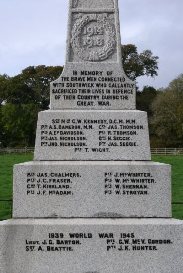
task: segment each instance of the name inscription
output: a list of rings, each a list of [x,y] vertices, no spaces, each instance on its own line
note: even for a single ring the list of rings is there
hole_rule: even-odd
[[[111,195],[122,196],[120,195],[127,196],[134,196],[149,195],[151,192],[152,187],[157,183],[151,173],[136,173],[128,172],[130,173],[117,172],[115,173],[111,172],[107,172],[109,173],[105,173],[105,192],[104,190],[105,195]]]
[[[58,196],[72,198],[73,195],[78,195],[79,191],[77,187],[78,182],[82,189],[82,181],[88,181],[89,177],[88,178],[85,171],[75,172],[55,172],[57,171],[48,172],[44,172],[30,172],[26,173],[26,181],[27,185],[26,190],[28,196],[39,196],[43,197],[52,196]],[[154,178],[153,174],[149,173],[131,172],[128,173],[124,172],[108,172],[102,171],[96,175],[99,181],[103,181],[102,187],[98,190],[101,191],[105,197],[110,196],[116,196],[117,199],[121,196],[128,198],[128,196],[136,196],[147,195],[151,194],[152,189],[157,183],[156,179]],[[85,195],[84,188],[83,189],[83,195]]]
[[[89,153],[87,152],[96,153],[109,153],[111,150],[111,148],[126,147],[137,147],[139,143],[138,142],[140,132],[145,130],[144,126],[140,123],[142,122],[135,119],[118,119],[120,118],[112,119],[86,119],[82,118],[74,119],[76,118],[71,119],[52,119],[51,124],[40,124],[40,145],[43,147],[66,147],[73,148],[74,153],[82,152]],[[91,144],[91,134],[93,140]]]
[[[102,242],[103,251],[112,252],[137,252],[135,251],[144,252],[151,251],[149,252],[158,251],[163,251],[163,247],[168,246],[173,244],[173,241],[171,239],[159,238],[150,238],[140,237],[136,234],[132,232],[125,232],[125,231],[118,234],[112,232],[108,233],[101,232],[97,233],[67,233],[57,232],[59,233],[52,232],[46,235],[48,236],[42,240],[38,239],[33,240],[27,239],[25,241],[25,248],[26,252],[40,252],[44,253],[53,252],[72,252],[77,251],[78,248],[86,247],[88,245],[94,240],[97,245],[97,240],[100,246]]]

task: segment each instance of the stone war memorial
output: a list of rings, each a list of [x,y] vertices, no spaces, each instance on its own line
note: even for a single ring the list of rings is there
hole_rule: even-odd
[[[171,210],[171,169],[169,165],[157,163],[151,161],[147,114],[136,110],[136,84],[127,78],[122,67],[120,28],[117,0],[69,0],[69,13],[66,62],[64,70],[59,79],[51,83],[50,98],[50,110],[39,113],[38,119],[34,161],[14,166],[13,219],[0,222],[0,273],[158,273],[183,273],[183,221],[172,219]]]

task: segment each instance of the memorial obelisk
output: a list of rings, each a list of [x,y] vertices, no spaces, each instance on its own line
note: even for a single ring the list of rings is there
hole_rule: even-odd
[[[0,222],[0,273],[123,273],[143,273],[147,272],[158,273],[181,273],[183,266],[183,221],[171,219],[171,169],[169,165],[151,162],[147,114],[136,110],[135,83],[127,78],[122,67],[121,44],[118,5],[118,0],[70,0],[69,9],[68,35],[65,68],[59,79],[51,83],[50,110],[39,112],[36,139],[34,161],[16,165],[14,169],[13,220]]]

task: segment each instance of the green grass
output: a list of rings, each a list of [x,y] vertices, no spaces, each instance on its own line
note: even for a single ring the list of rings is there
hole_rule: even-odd
[[[16,164],[32,160],[33,154],[8,154],[4,155],[0,155],[0,200],[12,200],[12,192],[13,170],[13,165]],[[153,156],[153,161],[171,164],[172,166],[172,183],[173,189],[172,193],[173,199],[173,203],[183,203],[183,156]],[[7,219],[11,218],[12,201],[0,201],[0,220]],[[173,204],[173,217],[179,219],[183,219],[183,204]]]
[[[153,156],[153,160],[156,161],[162,162],[163,163],[167,163],[171,165],[172,167],[172,202],[175,203],[182,203],[182,204],[173,204],[172,208],[173,210],[173,217],[179,219],[183,219],[183,161],[183,156]]]
[[[13,172],[13,165],[16,164],[32,160],[33,156],[33,154],[6,154],[4,155],[0,155],[0,200],[6,200],[4,201],[0,201],[0,220],[4,219],[8,219],[11,218],[12,205],[12,201],[6,201],[12,199],[12,192]]]

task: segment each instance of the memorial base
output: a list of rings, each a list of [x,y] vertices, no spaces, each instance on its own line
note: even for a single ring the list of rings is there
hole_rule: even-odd
[[[47,110],[39,113],[36,137],[36,141],[34,159],[38,161],[43,160],[139,160],[151,160],[147,114],[146,112],[134,110],[115,111],[99,110],[88,111],[86,110]]]
[[[82,273],[90,272],[103,273],[119,273],[123,272],[132,273],[144,273],[148,272],[157,273],[182,273],[183,263],[183,239],[182,235],[183,231],[183,221],[169,219],[70,219],[50,220],[47,219],[43,220],[13,220],[5,221],[0,223],[0,260],[1,262],[0,273]]]
[[[40,218],[49,217],[53,218],[70,217],[133,217],[171,217],[171,169],[170,165],[159,163],[143,161],[117,161],[113,162],[105,161],[69,161],[65,162],[61,161],[43,161],[39,162],[35,161],[22,164],[15,165],[14,170],[14,195],[13,218]]]

